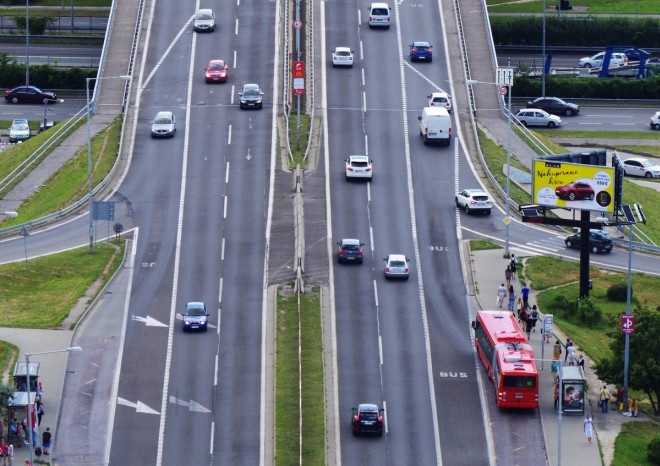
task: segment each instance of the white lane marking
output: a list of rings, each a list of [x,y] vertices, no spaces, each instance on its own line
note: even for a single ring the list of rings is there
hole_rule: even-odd
[[[217,387],[218,383],[219,360],[219,354],[216,354],[215,358],[214,371],[214,387]]]
[[[337,345],[337,339],[334,276],[334,265],[330,265],[329,270],[329,287],[330,315],[331,346],[332,382],[333,394],[332,392],[333,404],[329,409],[333,411],[335,439],[334,449],[336,453],[336,465],[341,466],[341,435],[339,407]],[[323,85],[321,89],[321,101],[323,132],[323,141],[325,180],[326,220],[326,252],[328,257],[332,257],[334,245],[332,243],[332,213],[330,180],[332,176],[330,166],[328,117],[327,110],[328,101],[327,96],[327,86]],[[320,2],[321,56],[326,56],[325,11],[326,2]],[[321,67],[321,83],[327,83],[327,70],[326,61],[324,60]]]
[[[367,183],[367,198],[369,204],[371,201],[371,183]]]
[[[443,88],[432,81],[427,77],[408,62],[404,60],[404,65],[406,66],[414,72],[420,77],[424,80],[429,83],[430,86],[437,90],[443,90]]]
[[[362,110],[365,114],[367,110],[366,95],[366,91],[363,91],[363,106]]]
[[[364,42],[360,40],[359,43],[360,56],[360,60],[363,61],[364,59],[363,43]],[[364,77],[364,68],[362,68],[363,74]],[[364,83],[364,80],[363,81]]]
[[[386,434],[389,432],[387,418],[387,413],[386,402],[387,401],[383,400],[383,415],[385,427],[385,432]]]
[[[188,20],[180,30],[175,37],[171,42],[157,63],[140,88],[142,91],[146,88],[150,81],[156,73],[161,65],[167,57],[178,41],[184,32],[186,32],[190,26],[193,17],[191,16]],[[152,20],[150,17],[150,26]]]
[[[382,335],[379,335],[378,338],[379,352],[380,364],[382,367],[383,363],[383,350],[382,339]]]
[[[223,291],[223,277],[220,277],[219,282],[219,287],[218,302],[221,303],[222,303]]]
[[[361,12],[358,8],[357,12],[358,18],[358,26],[361,26]]]
[[[406,180],[408,188],[408,198],[410,214],[412,239],[415,261],[415,266],[418,277],[418,290],[423,328],[426,357],[428,385],[431,408],[433,431],[437,464],[442,466],[442,458],[436,401],[436,393],[434,384],[429,329],[425,299],[424,282],[422,273],[418,234],[416,226],[416,212],[410,147],[406,87],[406,81],[404,69],[403,47],[400,16],[398,3],[394,2],[396,25],[396,30],[399,58],[399,67],[401,87],[404,145],[404,154],[406,166]]]
[[[230,145],[231,145],[232,135],[232,126],[233,125],[229,124],[228,129],[228,140],[227,144]]]
[[[229,180],[229,172],[230,164],[228,161],[226,164],[226,170],[225,183],[228,184]]]
[[[365,73],[365,69],[363,68],[361,68],[361,83],[363,87],[366,85]]]
[[[224,201],[223,218],[225,219],[227,218],[228,200],[228,196],[225,195],[224,197]]]
[[[233,55],[233,68],[235,69],[237,66],[237,50],[234,50]]]
[[[231,95],[230,104],[233,105],[234,103],[235,90],[235,86],[233,84],[231,87]]]
[[[156,466],[161,466],[163,460],[164,434],[166,423],[166,413],[167,409],[170,374],[172,363],[173,342],[176,314],[176,306],[178,294],[178,280],[180,263],[185,201],[187,180],[187,168],[189,148],[190,129],[193,81],[195,65],[196,39],[198,35],[192,34],[191,55],[188,74],[185,117],[183,149],[181,179],[179,201],[179,210],[177,222],[177,230],[175,246],[175,250],[170,318],[164,372],[163,391],[161,403],[161,415],[159,427],[156,461]],[[200,0],[196,0],[196,12],[199,8]]]
[[[377,284],[376,280],[373,280],[374,288],[374,292],[375,306],[378,307],[379,303],[378,295]],[[380,334],[379,337],[380,339]]]
[[[372,255],[372,259],[375,261],[374,253],[375,251],[374,235],[373,226],[370,225],[369,228],[370,243],[370,247]]]
[[[367,156],[369,155],[369,151],[368,136],[365,132],[364,138],[365,150],[365,155]]]
[[[222,238],[221,249],[221,256],[220,260],[223,261],[224,261],[225,253],[225,242],[226,242],[224,237]]]
[[[277,138],[272,135],[277,135],[277,102],[279,102],[279,85],[278,60],[274,60],[273,67],[273,88],[274,92],[271,119],[271,144],[268,206],[265,237],[265,248],[263,272],[262,316],[261,365],[260,436],[260,466],[265,466],[266,412],[266,378],[267,346],[268,292],[268,266],[270,246],[270,238],[273,212],[274,190],[277,154]],[[275,47],[274,56],[279,58],[279,48],[281,32],[280,27],[280,1],[276,0],[276,12],[274,25],[275,33],[274,41]]]
[[[236,18],[235,23],[235,35],[238,35],[238,30],[239,20],[240,19]]]
[[[118,391],[120,375],[123,357],[130,303],[131,298],[135,259],[137,251],[137,245],[139,241],[139,227],[136,228],[131,251],[128,257],[128,264],[129,272],[124,303],[124,310],[122,320],[122,327],[120,335],[120,339],[117,363],[113,379],[111,390],[111,397],[110,410],[107,427],[107,434],[104,456],[104,464],[109,464],[110,453],[111,449],[115,416],[116,406],[118,402]]]
[[[220,336],[221,330],[221,320],[222,310],[220,306],[218,309],[218,318],[217,331],[217,335]]]
[[[213,450],[214,442],[213,443],[214,436],[214,432],[215,424],[213,420],[211,424],[210,441],[210,453],[211,457],[213,454]]]

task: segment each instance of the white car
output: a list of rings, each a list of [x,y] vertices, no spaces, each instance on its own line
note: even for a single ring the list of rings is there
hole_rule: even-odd
[[[653,115],[651,116],[650,121],[649,123],[651,128],[656,130],[660,130],[660,110]]]
[[[352,67],[354,59],[353,51],[347,47],[336,47],[332,54],[332,66],[345,66]]]
[[[435,92],[428,96],[429,100],[428,106],[432,107],[434,106],[438,106],[446,108],[449,113],[452,109],[452,102],[451,97],[448,93],[444,91]]]
[[[579,67],[586,68],[598,68],[602,66],[603,62],[606,52],[601,52],[590,57],[584,57],[579,60]],[[611,53],[609,68],[626,65],[628,63],[628,59],[624,53]]]
[[[409,278],[409,268],[408,264],[409,260],[405,255],[399,254],[389,254],[384,260],[386,264],[385,266],[384,273],[386,279],[393,278],[400,278],[406,280]]]
[[[214,31],[215,27],[215,15],[212,9],[201,9],[196,12],[193,21],[193,30],[197,32],[210,32]]]
[[[372,162],[366,155],[350,155],[349,158],[345,159],[345,172],[346,180],[354,179],[366,179],[371,182],[373,175],[372,166]]]
[[[28,120],[24,119],[14,119],[11,126],[9,130],[9,142],[13,143],[26,140],[30,137],[30,131],[29,127]]]
[[[488,194],[488,193],[480,189],[466,189],[457,193],[455,197],[455,204],[457,208],[462,209],[468,214],[475,212],[484,212],[488,215],[491,215],[492,203]]]
[[[561,118],[555,115],[552,115],[540,109],[521,109],[515,116],[517,120],[524,126],[539,126],[553,128],[561,126],[562,122]]]
[[[626,175],[633,176],[637,176],[649,178],[656,178],[660,177],[660,165],[657,165],[656,163],[645,158],[630,158],[623,161],[624,170]]]

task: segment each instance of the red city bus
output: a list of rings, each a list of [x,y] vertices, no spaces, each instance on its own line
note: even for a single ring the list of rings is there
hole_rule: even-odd
[[[499,407],[510,408],[538,408],[538,374],[532,348],[529,344],[513,313],[508,311],[486,311],[482,310],[477,312],[476,320],[471,323],[475,331],[475,345],[480,358],[484,364],[490,379],[494,382],[496,393],[496,402]]]

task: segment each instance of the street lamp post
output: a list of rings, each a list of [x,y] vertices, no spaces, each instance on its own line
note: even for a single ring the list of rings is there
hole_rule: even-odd
[[[92,168],[92,157],[91,134],[91,112],[90,91],[89,87],[91,81],[95,81],[107,79],[122,79],[127,81],[131,79],[131,75],[120,75],[122,76],[108,77],[98,77],[86,78],[86,88],[87,132],[88,166],[88,193],[89,215],[89,250],[90,254],[94,253],[94,237],[93,214],[93,191]]]
[[[546,54],[546,0],[543,0],[542,26],[542,55],[543,59],[542,64],[542,73],[541,80],[542,86],[541,84],[542,90],[541,97],[545,97],[545,76]]]
[[[31,395],[31,382],[30,359],[31,356],[66,352],[83,352],[82,348],[78,346],[74,347],[69,347],[65,349],[40,352],[28,353],[25,354],[25,359],[27,379],[27,414],[29,446],[29,454],[30,464],[33,464],[33,450],[34,444],[33,431],[32,416],[34,412],[34,406],[32,406],[30,401]]]
[[[25,86],[29,86],[29,0],[26,0],[26,21],[25,25],[26,35],[26,81]]]
[[[500,95],[508,95],[508,102],[507,117],[508,129],[507,146],[506,165],[507,169],[506,174],[506,190],[505,225],[505,243],[504,258],[510,258],[510,237],[509,233],[510,217],[510,166],[511,144],[511,99],[513,80],[513,69],[502,69],[498,68],[498,83],[475,81],[477,80],[467,80],[467,85],[480,84],[489,84],[499,86]]]

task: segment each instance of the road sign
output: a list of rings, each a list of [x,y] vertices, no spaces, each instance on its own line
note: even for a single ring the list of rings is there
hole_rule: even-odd
[[[512,220],[511,218],[507,216],[508,217],[504,217],[503,220],[502,220],[505,225],[509,225],[510,224]]]
[[[295,78],[304,78],[305,74],[305,62],[303,61],[294,61],[293,63],[292,70],[294,79]]]
[[[295,20],[294,23],[294,28],[297,29],[298,29],[302,28],[302,21],[300,20]]]
[[[513,86],[513,80],[514,70],[511,68],[497,68],[497,84],[500,86]]]
[[[544,335],[552,335],[553,329],[553,315],[549,314],[545,314],[544,316],[543,325],[543,331]]]
[[[622,315],[621,316],[621,329],[623,334],[634,334],[635,315],[624,314]]]
[[[506,86],[500,86],[499,89],[499,94],[502,96],[507,96],[508,92],[508,87]]]
[[[304,78],[294,78],[293,81],[293,94],[296,95],[300,95],[304,94]]]

